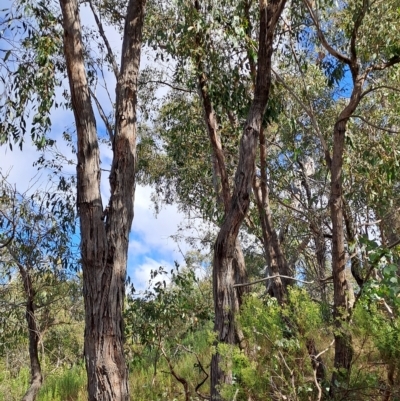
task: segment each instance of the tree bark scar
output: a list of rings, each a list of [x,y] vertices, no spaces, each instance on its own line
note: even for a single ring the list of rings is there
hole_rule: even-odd
[[[126,97],[127,99],[132,100],[134,99],[134,92],[129,85],[125,89]]]

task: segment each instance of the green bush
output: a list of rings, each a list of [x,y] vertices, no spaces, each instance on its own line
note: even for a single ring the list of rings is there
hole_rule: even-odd
[[[310,357],[307,352],[306,341],[311,340],[319,345],[321,336],[322,318],[320,306],[311,300],[304,290],[294,288],[289,291],[288,301],[284,307],[280,307],[274,298],[261,298],[255,294],[250,294],[245,300],[238,320],[243,330],[248,348],[244,350],[224,344],[218,346],[218,351],[221,355],[225,364],[226,368],[232,368],[234,382],[232,386],[224,386],[221,390],[222,396],[226,399],[246,400],[250,397],[253,401],[274,399],[305,400],[313,399],[316,389]]]

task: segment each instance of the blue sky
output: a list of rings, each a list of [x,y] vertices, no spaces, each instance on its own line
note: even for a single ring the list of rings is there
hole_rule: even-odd
[[[137,290],[144,289],[148,282],[151,270],[156,269],[161,265],[170,270],[174,265],[174,261],[183,264],[183,257],[181,251],[184,253],[190,249],[185,242],[180,242],[179,247],[171,237],[177,233],[178,227],[184,220],[183,216],[174,205],[165,206],[156,217],[150,200],[152,188],[137,186],[135,198],[135,215],[131,232],[128,259],[128,274]],[[47,181],[47,172],[42,170],[38,175],[37,168],[32,165],[38,159],[39,154],[31,143],[27,135],[22,152],[16,146],[12,152],[7,145],[0,147],[0,168],[3,174],[10,170],[8,178],[10,183],[14,184],[19,192],[25,192],[32,184],[33,180],[37,182],[32,191],[36,189]],[[75,156],[62,138],[62,133],[72,127],[74,123],[72,111],[59,108],[52,112],[53,127],[50,136],[57,141],[57,148],[70,159],[75,160]],[[105,111],[110,110],[110,104],[107,92],[99,85],[95,92]],[[105,145],[101,145],[101,152],[102,168],[109,169],[112,156],[111,150]],[[113,49],[121,48],[119,33],[107,27],[106,32]],[[107,172],[102,173],[101,188],[104,206],[108,203],[109,189]],[[110,71],[105,73],[106,80],[109,85],[109,93],[113,95],[115,91],[115,79]],[[82,21],[89,25],[93,25],[93,20],[89,11],[82,6]],[[75,174],[75,165],[65,165],[65,174]],[[100,133],[104,132],[104,127],[98,118],[98,128]],[[142,57],[142,68],[148,64],[146,57]],[[62,89],[58,89],[58,95],[61,95]],[[67,81],[63,85],[67,89]]]
[[[144,289],[148,282],[151,270],[163,265],[169,270],[174,266],[174,260],[183,263],[183,257],[179,250],[178,246],[171,237],[177,232],[179,224],[184,221],[184,216],[178,212],[176,206],[167,206],[161,210],[159,214],[155,216],[150,197],[152,188],[138,186],[136,190],[135,205],[135,215],[131,232],[128,259],[128,273],[137,290]],[[37,168],[32,166],[39,154],[27,140],[24,145],[23,152],[16,148],[12,151],[5,145],[0,148],[0,168],[3,173],[10,171],[8,179],[10,183],[14,184],[19,192],[24,192],[36,182],[31,192],[40,186],[44,187],[47,180],[47,171],[41,171],[38,176]],[[189,251],[188,247],[184,242],[180,242],[179,246],[183,252]],[[107,176],[103,173],[102,184],[102,190],[107,184]],[[107,193],[103,194],[103,204],[107,204]],[[68,166],[67,170],[75,170],[75,166]],[[65,147],[65,153],[70,151]]]

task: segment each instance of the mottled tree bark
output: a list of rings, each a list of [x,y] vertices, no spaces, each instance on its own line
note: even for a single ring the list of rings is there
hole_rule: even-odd
[[[346,201],[343,198],[343,213],[345,224],[347,236],[347,240],[349,244],[355,243],[356,239],[356,235],[355,233],[353,220],[350,208]],[[356,281],[360,289],[363,287],[365,280],[361,261],[357,254],[351,256],[351,272],[353,277]]]
[[[137,81],[140,59],[145,0],[130,0],[127,7],[121,58],[121,68],[117,78],[116,101],[116,120],[112,146],[113,158],[110,179],[111,195],[106,214],[103,210],[100,188],[100,159],[96,123],[91,103],[84,62],[80,20],[77,0],[60,0],[63,16],[64,38],[64,48],[71,94],[71,98],[78,138],[77,164],[77,204],[80,221],[85,310],[85,355],[88,378],[88,391],[89,401],[129,400],[128,375],[123,348],[123,312],[128,244],[133,215],[133,207],[135,183],[136,141],[136,103]]]
[[[285,0],[273,0],[268,2],[260,0],[260,23],[257,78],[253,101],[244,128],[239,147],[239,161],[235,176],[235,186],[230,203],[214,247],[213,276],[213,288],[215,315],[215,330],[218,334],[217,341],[229,344],[235,344],[235,332],[234,315],[239,307],[234,287],[235,279],[234,259],[238,232],[248,210],[255,171],[256,150],[263,117],[268,100],[271,83],[271,65],[275,27],[285,5]],[[230,372],[223,372],[220,362],[221,357],[218,352],[212,356],[211,373],[211,398],[216,400],[221,398],[218,385],[232,383],[232,376]]]
[[[266,161],[267,155],[266,142],[263,127],[261,126],[259,138],[260,172],[260,180],[254,175],[253,184],[253,191],[259,215],[262,232],[261,240],[263,244],[268,273],[269,276],[276,276],[283,275],[290,276],[290,268],[282,249],[277,232],[274,227],[270,206],[269,193],[267,182],[267,165]],[[267,288],[269,293],[278,300],[279,304],[283,304],[286,296],[289,280],[277,277],[267,282]],[[244,14],[246,22],[246,34],[251,38],[252,27],[250,15],[251,1],[244,2]],[[247,58],[250,68],[250,73],[254,87],[256,84],[256,65],[250,51],[250,46],[247,49]]]

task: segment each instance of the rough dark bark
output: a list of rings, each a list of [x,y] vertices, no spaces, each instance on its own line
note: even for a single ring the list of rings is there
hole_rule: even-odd
[[[125,294],[126,269],[129,234],[133,218],[133,207],[135,183],[136,139],[136,96],[144,14],[145,0],[130,0],[127,7],[121,61],[121,69],[118,76],[116,94],[116,119],[113,143],[113,159],[110,177],[111,194],[107,212],[104,214],[100,190],[100,159],[95,118],[92,107],[85,69],[78,4],[76,0],[60,0],[63,15],[64,37],[64,52],[67,64],[67,68],[78,139],[78,147],[77,186],[78,190],[77,205],[80,219],[85,311],[85,355],[88,378],[88,389],[89,401],[129,400],[128,375],[123,348],[123,309]]]
[[[319,354],[318,350],[316,349],[315,340],[310,338],[306,340],[306,348],[311,360],[311,364],[313,369],[316,373],[316,378],[318,382],[321,382],[325,380],[326,375],[326,371],[322,358]]]
[[[36,322],[34,304],[35,293],[33,287],[29,269],[19,265],[19,271],[23,281],[24,289],[27,298],[26,307],[26,314],[25,314],[28,326],[29,338],[29,352],[31,376],[30,386],[23,397],[21,401],[33,401],[35,400],[39,390],[42,385],[43,379],[39,357],[38,346],[40,338],[39,329]]]
[[[207,89],[207,78],[203,72],[199,76],[199,93],[203,106],[204,118],[209,136],[210,141],[212,148],[214,185],[214,189],[217,197],[217,201],[223,204],[225,215],[228,212],[231,199],[231,194],[228,176],[226,169],[225,157],[218,131],[217,119]],[[247,276],[244,257],[239,240],[236,237],[235,250],[233,256],[233,271],[235,283],[241,283],[246,282]],[[239,287],[233,293],[233,300],[232,310],[237,312],[236,305],[239,307],[242,301],[242,294],[246,291],[245,287]],[[243,338],[241,330],[235,325],[234,326],[236,333],[236,341],[239,345]],[[198,67],[201,68],[200,61]]]
[[[235,273],[233,265],[237,236],[241,225],[249,208],[250,197],[255,171],[256,152],[258,144],[258,138],[264,113],[267,105],[271,83],[271,65],[275,27],[285,5],[285,0],[274,0],[267,2],[263,0],[260,3],[260,23],[257,77],[254,98],[244,128],[239,147],[239,161],[235,176],[235,186],[229,207],[217,238],[214,248],[213,275],[213,289],[215,313],[215,330],[218,334],[217,341],[229,344],[235,344],[235,332],[234,315],[239,306],[233,285],[235,284]],[[211,373],[211,398],[217,400],[221,398],[218,386],[223,384],[232,382],[232,376],[230,372],[223,372],[220,363],[220,356],[218,352],[212,356]]]
[[[257,207],[259,214],[262,232],[262,239],[269,277],[283,275],[290,276],[290,267],[283,252],[278,235],[274,227],[269,199],[269,192],[267,184],[267,170],[266,165],[267,153],[265,136],[263,128],[261,126],[259,138],[260,166],[260,180],[255,176],[253,180],[253,191]],[[282,304],[286,298],[287,288],[289,281],[279,277],[267,281],[267,289],[270,294],[278,300],[279,304]],[[246,33],[250,38],[252,29],[250,14],[251,1],[246,1],[244,5],[244,15],[246,22]],[[250,68],[250,74],[252,79],[253,85],[256,85],[256,66],[250,51],[250,47],[248,47],[247,54],[247,58]]]

